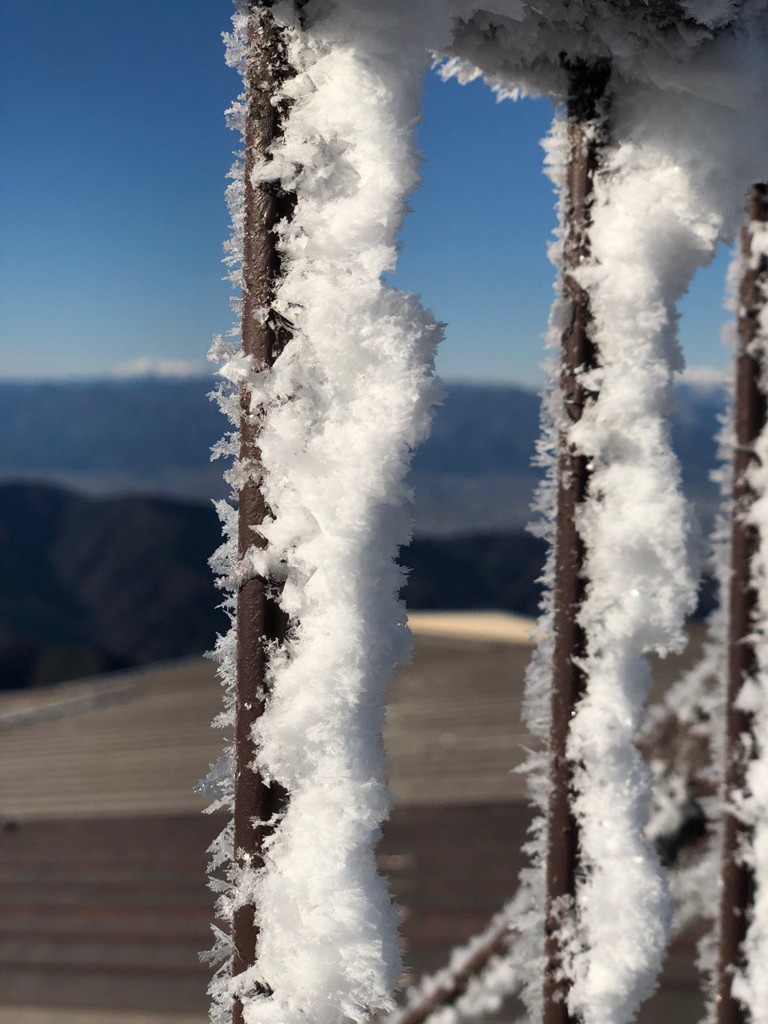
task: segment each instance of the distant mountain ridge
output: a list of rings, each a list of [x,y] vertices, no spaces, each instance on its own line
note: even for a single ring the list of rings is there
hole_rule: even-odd
[[[213,386],[213,378],[141,379],[53,383],[0,382],[0,480],[50,482],[98,496],[150,495],[201,502],[225,495],[221,463],[210,464],[209,451],[228,426],[207,395]],[[524,528],[539,471],[530,465],[538,432],[539,397],[531,390],[510,385],[447,383],[444,403],[437,409],[431,438],[416,452],[410,478],[415,491],[415,531],[421,536],[445,536],[516,531]],[[686,489],[707,526],[717,502],[717,491],[708,477],[715,460],[714,432],[725,401],[722,389],[682,384],[676,390],[677,408],[672,418],[673,439],[682,463]]]
[[[43,684],[123,667],[199,653],[213,646],[217,631],[223,631],[227,624],[207,561],[220,539],[220,527],[212,507],[139,497],[98,501],[48,486],[0,484],[0,687]]]
[[[0,483],[0,688],[43,685],[111,670],[203,652],[214,647],[216,636],[229,626],[207,561],[221,541],[221,525],[212,506],[145,497],[93,499],[46,485]],[[538,578],[543,558],[542,542],[526,534],[417,540],[400,557],[411,573],[404,595],[411,608],[499,608],[535,615],[539,597]]]

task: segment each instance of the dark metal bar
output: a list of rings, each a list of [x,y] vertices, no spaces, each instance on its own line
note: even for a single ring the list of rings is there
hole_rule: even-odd
[[[398,1024],[423,1024],[436,1011],[446,1006],[454,1004],[465,991],[470,981],[481,974],[495,956],[503,952],[511,940],[509,922],[503,921],[490,931],[484,942],[479,946],[458,966],[450,969],[443,982],[420,1001],[406,1008],[396,1019]]]
[[[578,854],[577,827],[570,806],[572,771],[566,753],[569,725],[574,709],[584,690],[584,677],[577,661],[585,654],[585,637],[577,618],[584,596],[584,545],[577,528],[578,511],[587,496],[589,474],[586,458],[562,436],[559,456],[555,547],[554,632],[549,767],[548,840],[546,859],[546,964],[543,991],[543,1024],[568,1024],[572,1019],[566,1006],[568,983],[562,975],[559,935],[561,909],[574,897]],[[571,319],[561,339],[561,384],[565,413],[570,422],[577,422],[591,396],[582,385],[581,372],[596,365],[596,351],[591,336],[590,297],[570,273],[590,255],[589,232],[594,179],[604,138],[606,92],[610,76],[609,62],[564,61],[569,74],[568,124],[569,152],[565,200],[564,293],[571,307]]]
[[[735,706],[744,681],[755,674],[757,664],[752,635],[757,598],[750,566],[760,543],[759,531],[746,519],[755,497],[748,473],[755,460],[754,443],[766,423],[766,400],[758,384],[765,359],[752,348],[758,333],[757,319],[766,301],[761,287],[768,285],[768,260],[763,258],[754,266],[750,257],[752,235],[748,223],[768,221],[768,185],[755,185],[750,191],[747,203],[748,224],[741,232],[741,249],[744,269],[739,288],[738,336],[735,394],[735,442],[733,462],[733,505],[731,529],[731,564],[725,759],[723,789],[724,796],[718,963],[716,979],[716,1024],[746,1024],[748,1017],[745,1007],[731,995],[734,968],[741,964],[741,949],[746,933],[753,886],[751,869],[738,856],[741,845],[749,840],[749,830],[730,810],[733,794],[744,787],[747,752],[742,738],[751,732],[751,715]]]
[[[281,137],[285,108],[273,100],[290,72],[284,35],[271,14],[271,0],[250,0],[246,80],[244,237],[241,335],[243,350],[259,368],[272,365],[287,341],[287,326],[272,313],[265,318],[262,311],[271,310],[281,265],[275,230],[279,222],[292,216],[296,197],[273,186],[255,185],[250,181],[257,154],[268,157],[270,146]],[[269,822],[282,805],[284,794],[277,785],[266,785],[253,766],[255,751],[252,738],[253,726],[264,710],[266,698],[267,643],[283,638],[286,624],[268,580],[256,576],[243,582],[237,594],[237,671],[235,748],[234,854],[237,865],[258,868],[262,863],[262,844],[269,827],[254,822]],[[265,542],[256,529],[269,513],[258,479],[250,476],[238,495],[238,548],[241,559],[252,546],[263,546]],[[252,906],[245,905],[235,910],[232,927],[234,976],[254,964],[258,934]],[[251,394],[246,386],[241,387],[241,459],[259,466],[258,420],[251,410]],[[233,1007],[233,1024],[243,1024],[243,1004],[237,999]]]
[[[424,1024],[432,1014],[444,1007],[452,1005],[463,995],[472,979],[479,977],[493,959],[507,950],[517,941],[519,934],[506,920],[494,926],[492,920],[488,926],[486,938],[462,963],[441,968],[445,979],[420,1000],[407,1005],[395,1018],[396,1024]],[[674,833],[666,833],[656,839],[656,849],[663,863],[673,864],[679,852],[701,840],[705,833],[705,819],[698,805],[690,798],[678,828]],[[517,994],[517,990],[507,992],[507,999]]]

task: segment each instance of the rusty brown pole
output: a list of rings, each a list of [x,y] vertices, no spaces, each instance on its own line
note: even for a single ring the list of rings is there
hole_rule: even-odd
[[[584,546],[577,528],[578,512],[587,495],[589,476],[586,458],[562,436],[559,454],[555,545],[554,632],[549,763],[549,797],[547,813],[545,974],[543,988],[543,1024],[570,1024],[572,1019],[567,1008],[568,981],[562,977],[559,931],[561,910],[574,897],[578,854],[577,828],[571,809],[572,770],[566,755],[569,726],[574,709],[584,690],[584,677],[577,661],[585,654],[585,637],[577,618],[584,596]],[[606,61],[588,62],[580,59],[563,62],[569,74],[568,119],[569,151],[565,191],[563,292],[570,305],[570,320],[561,339],[561,385],[565,415],[572,424],[579,420],[587,402],[593,398],[582,385],[581,372],[595,366],[597,353],[591,336],[592,325],[589,296],[570,273],[590,255],[589,233],[594,179],[605,137],[606,97],[611,65]]]
[[[272,313],[265,318],[261,311],[272,309],[276,285],[282,271],[277,246],[276,225],[292,215],[296,197],[273,185],[252,184],[251,177],[257,155],[268,158],[271,145],[281,137],[286,108],[273,102],[283,81],[291,74],[283,31],[273,18],[270,0],[249,0],[248,52],[245,81],[246,105],[244,139],[244,223],[241,330],[243,351],[259,367],[271,366],[287,340],[286,326]],[[284,636],[285,623],[268,580],[255,576],[241,583],[237,596],[236,712],[235,737],[234,858],[239,867],[260,867],[266,827],[254,827],[254,821],[269,821],[282,804],[283,795],[275,785],[266,785],[253,766],[255,752],[252,737],[253,726],[265,708],[267,644]],[[251,547],[265,545],[257,528],[269,513],[256,471],[240,490],[238,506],[238,550],[242,559]],[[243,972],[255,962],[257,932],[253,906],[245,905],[235,910],[232,926],[234,976]],[[241,425],[240,460],[259,466],[258,421],[251,410],[251,394],[246,386],[241,387]],[[243,1024],[243,1003],[235,999],[232,1024]]]
[[[731,810],[733,794],[744,788],[746,751],[742,737],[751,731],[751,715],[735,706],[744,681],[755,674],[757,666],[752,636],[757,597],[750,565],[761,541],[757,528],[746,520],[755,495],[747,473],[755,461],[754,444],[766,422],[766,400],[758,384],[764,361],[752,348],[758,333],[758,317],[766,302],[762,289],[768,285],[768,260],[764,257],[753,267],[750,255],[752,235],[748,224],[756,222],[768,223],[768,185],[754,185],[747,200],[747,225],[741,232],[741,250],[744,268],[739,287],[734,419],[733,494],[731,533],[731,564],[726,705],[723,827],[718,958],[715,998],[717,1024],[746,1024],[748,1016],[744,1007],[731,993],[734,969],[741,964],[741,949],[746,933],[752,894],[752,873],[737,854],[741,845],[749,840],[749,831]]]

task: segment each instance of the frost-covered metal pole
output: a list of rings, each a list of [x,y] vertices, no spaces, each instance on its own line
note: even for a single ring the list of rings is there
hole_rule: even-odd
[[[719,949],[715,1000],[717,1024],[744,1024],[748,1017],[745,1007],[732,993],[734,969],[742,966],[742,946],[747,932],[752,894],[752,870],[740,854],[750,839],[750,830],[733,811],[733,797],[743,791],[752,722],[751,713],[739,706],[738,697],[745,682],[754,676],[758,668],[754,639],[758,593],[751,568],[760,544],[759,531],[749,512],[757,496],[749,472],[756,462],[755,443],[766,425],[766,398],[760,382],[765,369],[763,352],[754,350],[759,331],[759,318],[767,301],[761,285],[768,271],[766,258],[752,260],[752,225],[768,223],[768,185],[757,185],[750,190],[747,205],[748,225],[742,230],[741,245],[742,274],[738,296],[738,342],[736,364],[731,547],[725,761],[723,785],[724,804],[719,925]]]
[[[433,978],[423,979],[412,1001],[386,1019],[385,1024],[424,1024],[430,1017],[446,1007],[454,1007],[471,985],[481,977],[483,972],[495,958],[505,953],[513,940],[508,916],[503,912],[494,918],[486,932],[475,940],[458,956],[453,952],[450,965]],[[486,1007],[478,1008],[476,1019],[480,1019]],[[519,987],[519,982],[513,982],[512,991]]]
[[[223,405],[243,435],[243,447],[228,477],[240,491],[238,519],[222,504],[227,540],[215,557],[224,586],[237,594],[237,628],[216,645],[228,690],[225,722],[236,712],[235,784],[224,772],[216,807],[234,805],[235,822],[212,847],[215,890],[219,918],[231,923],[228,936],[218,931],[210,960],[220,965],[210,986],[213,1024],[331,1024],[363,1020],[390,1011],[400,966],[396,914],[376,865],[375,847],[387,809],[383,742],[384,692],[394,668],[410,652],[403,608],[397,597],[403,576],[393,557],[410,533],[404,477],[411,451],[427,431],[434,397],[433,355],[440,329],[413,296],[393,290],[382,277],[396,265],[396,238],[419,167],[411,130],[419,115],[419,90],[444,18],[430,7],[415,12],[411,0],[391,0],[385,5],[349,0],[316,5],[304,21],[301,2],[238,2],[227,58],[244,73],[245,88],[230,117],[243,129],[246,164],[229,193],[234,226],[230,260],[243,293],[242,351],[222,339],[214,348],[223,358]],[[280,605],[290,623],[289,640],[280,644]],[[231,384],[250,388],[234,397]],[[285,796],[262,782],[279,783]]]
[[[572,773],[566,753],[569,725],[574,707],[584,691],[584,677],[578,661],[585,653],[585,636],[577,618],[584,594],[584,545],[577,527],[578,511],[586,497],[589,478],[587,460],[562,434],[558,470],[554,597],[554,641],[549,764],[548,841],[546,860],[546,961],[543,1012],[543,1024],[564,1024],[571,1019],[566,1004],[567,984],[562,974],[559,932],[562,912],[575,895],[578,837],[570,802]],[[598,165],[604,133],[603,115],[610,68],[608,61],[589,62],[579,59],[565,63],[569,74],[568,117],[568,155],[564,223],[563,289],[572,313],[561,340],[561,388],[566,422],[577,423],[590,396],[582,383],[581,372],[594,366],[596,353],[591,335],[590,297],[571,273],[590,255],[589,233],[594,175]]]
[[[267,156],[273,143],[281,137],[284,109],[274,101],[282,82],[291,74],[283,31],[273,18],[271,0],[248,0],[248,50],[245,85],[244,172],[244,216],[241,332],[243,354],[251,359],[256,368],[271,366],[286,341],[284,324],[270,311],[281,270],[275,226],[292,215],[295,197],[263,182],[254,185],[251,178],[257,156]],[[242,581],[237,594],[237,634],[235,743],[234,835],[235,861],[241,869],[260,867],[266,826],[254,827],[254,821],[270,821],[284,798],[276,784],[266,785],[254,767],[253,726],[265,707],[267,647],[280,639],[284,631],[284,616],[270,593],[270,581],[256,575]],[[257,529],[269,512],[259,482],[258,416],[251,408],[250,389],[244,383],[241,388],[240,461],[253,468],[238,494],[238,552],[242,560],[253,546],[262,547],[266,544]],[[247,902],[233,911],[233,973],[236,977],[255,962],[257,935],[253,906]],[[237,999],[233,1007],[233,1024],[243,1024],[242,1003]]]

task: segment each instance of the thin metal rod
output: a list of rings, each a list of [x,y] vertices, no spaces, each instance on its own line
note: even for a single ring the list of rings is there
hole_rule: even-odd
[[[585,652],[585,637],[577,617],[584,598],[584,547],[577,525],[579,509],[588,494],[589,473],[586,459],[563,435],[559,454],[555,548],[554,630],[549,767],[548,838],[546,861],[546,963],[543,990],[543,1024],[568,1024],[572,1019],[567,1008],[568,981],[563,976],[559,935],[562,910],[574,898],[578,855],[578,833],[571,807],[572,768],[567,759],[567,741],[571,715],[584,690],[584,678],[579,663]],[[593,63],[578,60],[564,63],[569,73],[568,128],[569,151],[565,200],[564,293],[570,304],[571,318],[561,341],[561,383],[565,414],[571,422],[578,422],[591,396],[582,384],[581,372],[595,366],[596,353],[591,334],[590,297],[570,273],[588,257],[593,184],[603,142],[606,95],[611,66],[605,61]]]
[[[273,102],[283,81],[290,75],[283,32],[272,17],[270,0],[252,0],[249,6],[248,51],[246,78],[244,237],[241,335],[243,350],[260,367],[272,365],[287,341],[286,326],[272,314],[265,317],[262,312],[271,310],[281,269],[275,229],[278,223],[292,215],[296,197],[277,188],[252,183],[251,178],[257,154],[268,157],[270,146],[281,137],[285,108]],[[268,580],[255,576],[242,583],[237,596],[237,664],[235,750],[234,855],[238,866],[258,868],[263,863],[262,845],[269,826],[254,823],[270,821],[283,804],[284,794],[276,785],[267,785],[253,767],[255,752],[251,731],[266,706],[267,645],[284,637],[285,619],[277,604]],[[264,546],[264,540],[256,530],[269,512],[257,477],[250,476],[238,495],[238,546],[241,559],[252,546]],[[254,965],[258,933],[252,905],[244,905],[235,911],[232,926],[234,976]],[[241,387],[241,459],[257,467],[260,461],[257,420],[251,410],[251,395],[247,387]],[[237,999],[233,1007],[233,1024],[243,1024],[243,1004]]]
[[[425,994],[393,1015],[397,1024],[423,1024],[437,1011],[447,1006],[452,1006],[464,993],[472,980],[478,978],[496,956],[506,954],[519,939],[519,932],[512,927],[509,920],[503,920],[497,923],[491,920],[485,932],[483,940],[465,959],[457,964],[452,962],[439,970],[443,980]],[[701,818],[684,816],[674,832],[664,834],[656,840],[657,851],[662,858],[667,857],[667,863],[674,863],[678,853],[696,843],[704,834],[703,814]],[[516,987],[508,991],[505,998],[510,998],[518,993],[521,983],[519,979]]]
[[[743,788],[745,780],[745,733],[748,737],[752,726],[750,714],[737,707],[737,697],[746,679],[754,675],[758,664],[752,639],[757,597],[750,566],[760,543],[759,531],[746,519],[755,496],[748,472],[755,461],[754,444],[766,422],[766,401],[759,384],[764,359],[752,347],[758,333],[758,317],[766,302],[761,286],[768,284],[768,261],[763,257],[756,266],[750,257],[752,237],[749,225],[755,222],[768,223],[768,185],[755,185],[750,191],[747,203],[747,225],[741,233],[741,250],[744,270],[739,289],[738,344],[736,357],[735,414],[735,442],[733,462],[733,497],[731,531],[731,563],[725,757],[723,788],[724,795],[718,962],[716,981],[716,1024],[746,1024],[748,1016],[744,1007],[731,993],[734,971],[741,963],[741,949],[746,933],[752,896],[752,873],[739,854],[740,847],[749,841],[749,830],[731,811],[733,795]]]
[[[460,965],[443,968],[444,977],[439,984],[419,1001],[408,1007],[396,1016],[397,1024],[424,1024],[432,1014],[444,1007],[453,1005],[466,990],[470,981],[479,976],[495,956],[504,952],[513,939],[508,922],[503,921],[491,929],[483,941]]]

